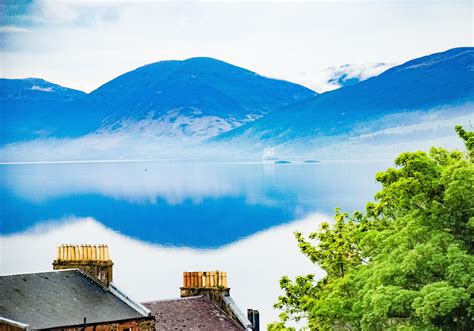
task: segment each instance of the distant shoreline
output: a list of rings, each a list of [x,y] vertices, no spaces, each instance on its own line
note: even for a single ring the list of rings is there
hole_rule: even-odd
[[[162,163],[209,163],[216,164],[220,163],[225,164],[253,164],[274,165],[274,162],[251,160],[246,161],[242,160],[222,160],[222,161],[198,159],[106,159],[102,160],[62,160],[40,161],[22,161],[0,162],[0,165],[24,165],[47,164],[71,164],[94,163],[145,163],[149,162]],[[316,165],[321,164],[344,163],[372,163],[392,161],[394,159],[387,158],[385,159],[350,159],[318,160],[318,162],[305,162],[305,160],[292,160],[287,164],[292,165]]]

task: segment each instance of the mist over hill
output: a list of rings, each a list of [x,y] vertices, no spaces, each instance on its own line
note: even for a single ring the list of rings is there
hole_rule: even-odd
[[[297,77],[298,82],[320,93],[337,89],[343,87],[354,85],[360,82],[376,76],[396,65],[395,63],[384,63],[378,62],[376,63],[348,64],[330,67],[323,70],[309,70],[298,74]]]

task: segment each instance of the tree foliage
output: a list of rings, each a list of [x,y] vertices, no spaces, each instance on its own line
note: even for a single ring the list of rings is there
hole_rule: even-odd
[[[382,189],[375,196],[375,201],[367,204],[365,213],[357,212],[351,215],[336,210],[335,223],[323,223],[316,232],[310,234],[307,238],[300,233],[295,234],[301,252],[325,271],[326,275],[317,281],[313,275],[300,276],[293,281],[286,277],[281,278],[280,285],[283,292],[274,306],[282,311],[279,321],[269,325],[268,330],[294,330],[287,323],[304,319],[307,329],[314,330],[474,330],[474,133],[457,126],[456,130],[465,143],[467,152],[451,151],[433,147],[428,154],[424,152],[403,153],[395,161],[396,166],[376,175],[376,180],[381,183]]]

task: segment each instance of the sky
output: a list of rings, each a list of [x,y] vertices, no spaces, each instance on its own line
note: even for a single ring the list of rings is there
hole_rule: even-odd
[[[297,3],[264,1],[260,2],[155,1],[69,0],[0,0],[0,76],[7,78],[39,77],[61,85],[89,92],[117,76],[148,63],[172,59],[184,59],[197,56],[210,56],[249,69],[265,76],[289,80],[317,90],[321,79],[320,73],[329,67],[350,64],[358,67],[381,62],[393,65],[421,56],[457,47],[473,45],[473,10],[471,1],[395,1],[385,0],[361,2],[357,1],[306,1]]]

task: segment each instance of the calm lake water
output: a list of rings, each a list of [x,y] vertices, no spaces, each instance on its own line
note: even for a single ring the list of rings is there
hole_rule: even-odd
[[[232,295],[242,309],[255,308],[260,310],[263,324],[274,320],[278,313],[271,308],[279,294],[278,281],[282,275],[293,276],[306,273],[314,273],[320,275],[321,271],[299,253],[292,235],[294,231],[311,232],[323,221],[331,220],[334,208],[338,206],[347,211],[362,209],[379,188],[374,179],[376,173],[387,168],[390,162],[339,162],[308,164],[217,163],[129,162],[33,164],[0,165],[0,274],[50,270],[56,246],[62,243],[108,243],[114,264],[114,282],[139,301],[177,297],[183,271],[222,269],[228,272]]]

